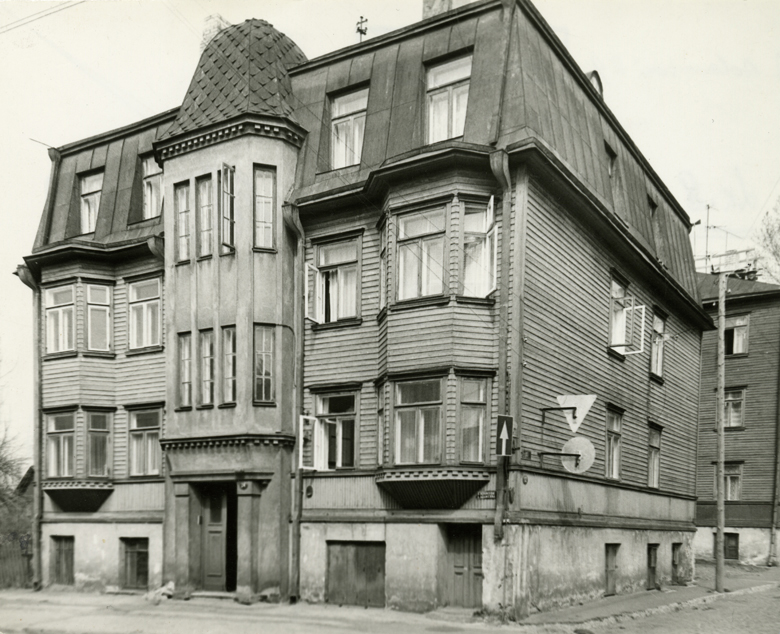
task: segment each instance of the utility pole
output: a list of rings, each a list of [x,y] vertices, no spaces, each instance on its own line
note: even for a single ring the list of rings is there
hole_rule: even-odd
[[[361,15],[359,20],[357,24],[356,32],[360,34],[360,42],[362,42],[363,36],[367,35],[367,26],[365,26],[368,20]]]
[[[725,515],[724,468],[725,452],[724,422],[725,408],[725,308],[728,276],[726,272],[720,271],[719,277],[718,326],[717,367],[717,399],[716,410],[717,432],[717,463],[716,467],[717,497],[717,527],[715,552],[716,560],[716,592],[724,593],[724,537]]]

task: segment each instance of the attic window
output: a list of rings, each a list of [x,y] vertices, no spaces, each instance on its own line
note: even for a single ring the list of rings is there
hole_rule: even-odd
[[[95,232],[97,214],[99,209],[103,180],[103,172],[80,177],[79,181],[80,187],[80,234],[86,234]]]
[[[462,136],[464,132],[472,65],[471,55],[442,63],[428,68],[426,75],[427,89],[427,103],[428,143],[432,143]]]
[[[331,142],[331,169],[337,169],[360,163],[364,136],[366,112],[368,97],[368,87],[333,98],[331,104],[332,133]]]
[[[611,178],[617,175],[617,154],[610,145],[605,142],[605,150],[607,155],[608,161],[608,173]]]
[[[162,171],[155,161],[154,157],[147,157],[143,159],[143,189],[144,193],[143,206],[143,219],[148,219],[160,216],[162,205]]]

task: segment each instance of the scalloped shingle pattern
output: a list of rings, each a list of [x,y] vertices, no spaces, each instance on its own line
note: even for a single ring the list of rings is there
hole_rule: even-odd
[[[221,122],[242,114],[254,114],[290,117],[294,108],[291,84],[287,70],[306,61],[305,55],[291,39],[263,20],[251,19],[223,30],[211,40],[202,54],[177,118],[160,139],[167,139],[209,125]]]

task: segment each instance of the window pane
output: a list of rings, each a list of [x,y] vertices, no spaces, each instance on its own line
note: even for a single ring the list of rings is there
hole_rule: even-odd
[[[144,474],[145,457],[144,454],[144,438],[143,434],[131,434],[130,439],[131,443],[130,448],[130,453],[131,475],[140,475]]]
[[[332,104],[332,116],[335,118],[356,112],[367,108],[368,88],[359,90],[334,98]]]
[[[147,304],[147,311],[149,322],[149,339],[146,345],[159,345],[160,341],[160,328],[159,301],[154,301]]]
[[[436,402],[441,401],[441,379],[417,381],[397,384],[396,395],[396,404],[403,405],[428,402]]]
[[[427,84],[428,89],[432,89],[462,80],[470,77],[471,72],[472,60],[471,56],[460,58],[429,68],[427,74]]]
[[[747,352],[747,327],[742,326],[734,329],[733,350],[732,354],[741,354]]]
[[[90,448],[89,467],[91,476],[102,476],[106,475],[108,434],[90,434]]]
[[[334,414],[351,413],[355,411],[355,399],[354,395],[338,395],[334,396],[326,396],[318,398],[318,414]]]
[[[319,266],[327,266],[334,265],[346,262],[353,262],[357,260],[357,242],[354,240],[346,242],[341,242],[332,244],[322,245],[319,248]]]
[[[416,410],[396,411],[398,426],[397,432],[399,439],[399,462],[408,463],[412,463],[417,461],[416,450]]]
[[[99,191],[102,189],[103,177],[103,172],[97,174],[81,177],[80,181],[81,187],[81,194],[86,194]]]
[[[63,343],[62,350],[71,350],[75,348],[73,337],[74,337],[73,318],[73,306],[61,309],[62,321],[62,341]]]
[[[464,290],[464,294],[468,296],[484,296],[488,290],[485,283],[488,275],[486,241],[485,237],[470,235],[464,236],[464,278],[463,282]]]
[[[88,340],[89,348],[95,350],[108,350],[109,346],[108,338],[109,318],[109,312],[107,308],[95,306],[89,306],[89,335]]]
[[[354,467],[354,420],[352,419],[341,420],[341,467]]]
[[[420,244],[414,243],[400,245],[399,250],[398,298],[400,300],[413,298],[419,295],[420,253]]]
[[[59,448],[60,436],[50,436],[48,439],[47,448],[48,456],[48,477],[55,477],[60,475],[60,465],[59,467],[60,459]]]
[[[47,306],[49,307],[66,304],[73,303],[73,286],[60,287],[62,288],[50,289],[47,292]]]
[[[62,455],[62,471],[61,475],[65,476],[69,476],[73,475],[73,435],[71,434],[61,435]]]
[[[365,125],[365,114],[354,116],[353,123],[351,157],[351,164],[359,164],[361,159]]]
[[[144,306],[141,304],[130,306],[130,331],[131,347],[136,348],[144,347],[144,324],[143,322]]]
[[[480,440],[484,417],[484,407],[462,407],[462,414],[461,428],[462,438],[462,460],[466,461],[477,462],[482,460],[480,453]]]
[[[136,429],[159,427],[160,423],[160,415],[159,411],[155,410],[154,411],[134,412],[132,418],[133,423],[132,427]]]
[[[145,433],[147,446],[147,474],[158,474],[159,472],[160,456],[159,433],[155,431]]]
[[[443,237],[432,240],[423,241],[422,246],[423,251],[421,296],[429,295],[441,293],[443,290],[443,261],[444,241]]]
[[[74,429],[74,415],[70,412],[69,414],[55,415],[50,417],[50,431],[66,431]]]
[[[105,286],[91,285],[87,285],[88,299],[88,303],[95,304],[101,304],[105,305],[109,304],[109,288]]]
[[[444,91],[429,95],[428,100],[428,142],[433,143],[448,139],[449,92],[445,89]]]
[[[621,429],[621,416],[615,412],[609,411],[607,413],[607,429],[619,433]]]
[[[486,381],[483,379],[462,379],[462,401],[467,402],[475,402],[484,403],[486,400]]]
[[[485,233],[487,229],[486,221],[487,217],[487,209],[468,205],[465,210],[464,221],[464,231],[468,233]]]
[[[454,137],[462,136],[464,134],[466,113],[467,109],[469,89],[469,84],[464,85],[453,88],[452,93],[452,113],[451,130],[449,136]]]
[[[332,165],[333,169],[339,169],[347,166],[351,163],[350,138],[351,120],[347,119],[333,124],[332,146]]]
[[[138,301],[158,297],[160,294],[160,279],[154,279],[146,281],[130,284],[130,301]]]
[[[421,410],[421,414],[423,427],[423,453],[422,460],[425,462],[437,461],[439,457],[440,434],[439,433],[439,408],[430,408]]]
[[[403,216],[399,216],[399,240],[407,239],[432,233],[437,233],[445,231],[445,222],[444,209],[437,209]]]
[[[59,310],[49,310],[47,313],[47,352],[53,353],[61,350],[60,332],[62,327]]]
[[[89,428],[93,430],[108,430],[108,414],[102,413],[89,413],[88,416],[89,424]]]
[[[357,265],[340,267],[338,302],[338,318],[345,318],[357,316],[357,308],[356,304],[357,296]]]

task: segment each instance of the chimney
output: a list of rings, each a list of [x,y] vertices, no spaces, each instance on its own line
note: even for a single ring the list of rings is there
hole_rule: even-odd
[[[476,0],[423,0],[423,19],[430,18],[475,2]]]
[[[200,44],[200,51],[202,52],[208,44],[220,31],[232,24],[226,20],[219,14],[213,14],[206,17],[204,21],[204,27]]]

